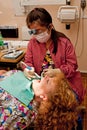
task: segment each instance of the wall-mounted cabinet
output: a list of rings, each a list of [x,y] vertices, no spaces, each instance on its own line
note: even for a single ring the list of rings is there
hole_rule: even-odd
[[[21,5],[23,6],[36,5],[53,5],[62,4],[66,4],[66,0],[21,0]]]
[[[25,9],[26,5],[27,7],[32,6],[45,5],[65,5],[66,4],[66,0],[13,0],[13,6],[15,11],[15,15],[18,16],[26,15],[25,14],[26,10]]]

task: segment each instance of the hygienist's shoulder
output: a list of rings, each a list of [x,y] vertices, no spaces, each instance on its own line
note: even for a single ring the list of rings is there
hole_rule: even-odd
[[[65,37],[60,37],[59,40],[60,43],[65,45],[69,44],[67,45],[72,45],[70,39]]]
[[[69,41],[70,43],[70,39],[66,37],[60,37],[59,40],[63,42],[65,42]]]

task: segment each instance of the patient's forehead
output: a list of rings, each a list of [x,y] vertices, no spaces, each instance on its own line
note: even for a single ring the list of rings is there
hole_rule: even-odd
[[[63,80],[64,82],[64,79],[66,79],[63,73],[59,73],[57,74],[53,77],[52,78],[51,83],[52,81],[52,86],[54,86],[54,88],[59,85],[60,85]]]
[[[57,81],[61,80],[65,78],[64,74],[61,72],[56,73],[53,77],[55,81],[56,79]]]
[[[59,85],[61,81],[64,77],[64,74],[60,72],[59,74],[59,72],[57,73],[56,74],[52,76],[53,75],[49,76],[51,75],[48,76],[44,75],[46,76],[42,78],[40,84],[40,88],[41,88],[45,91],[52,91],[56,88],[55,87]]]

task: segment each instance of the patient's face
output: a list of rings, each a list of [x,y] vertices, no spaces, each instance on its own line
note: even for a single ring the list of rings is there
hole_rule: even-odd
[[[54,87],[54,78],[51,78],[47,76],[44,77],[40,80],[33,80],[33,85],[32,86],[35,96],[38,96],[39,97],[43,95],[44,96],[45,95],[51,91],[53,91]]]

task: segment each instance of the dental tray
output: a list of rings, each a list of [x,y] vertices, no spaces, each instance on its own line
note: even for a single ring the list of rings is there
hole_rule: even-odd
[[[19,50],[21,51],[17,51],[6,54],[2,57],[10,59],[15,59],[20,56],[23,52],[23,50]]]

